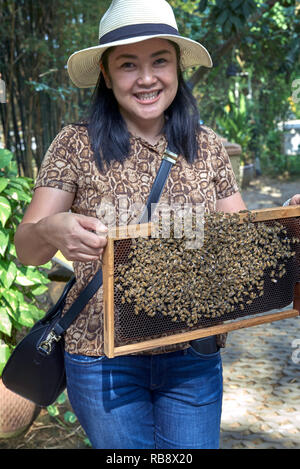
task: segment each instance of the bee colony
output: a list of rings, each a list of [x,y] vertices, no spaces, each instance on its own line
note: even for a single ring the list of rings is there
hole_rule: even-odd
[[[106,352],[108,356],[148,349],[152,347],[191,340],[198,337],[217,333],[216,328],[209,332],[213,325],[227,330],[223,322],[284,307],[293,301],[294,288],[299,279],[300,240],[299,209],[288,209],[283,212],[281,208],[252,212],[246,211],[233,214],[216,213],[204,215],[204,228],[201,246],[194,249],[186,249],[186,236],[175,238],[172,224],[169,238],[163,238],[159,227],[155,237],[150,236],[149,225],[140,225],[140,235],[133,237],[127,234],[123,239],[110,237],[103,261],[105,332]]]

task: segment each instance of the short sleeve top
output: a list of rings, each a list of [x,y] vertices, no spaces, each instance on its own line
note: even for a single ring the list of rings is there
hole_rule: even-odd
[[[167,146],[166,138],[162,137],[154,146],[139,137],[130,136],[130,153],[124,162],[113,161],[110,166],[104,165],[102,172],[98,169],[90,143],[86,127],[71,124],[64,127],[53,140],[45,155],[34,187],[50,187],[73,193],[74,197],[71,212],[99,218],[104,222],[110,223],[107,210],[103,220],[103,207],[111,206],[115,207],[115,222],[121,224],[130,223],[126,209],[127,219],[122,221],[124,203],[127,209],[129,205],[139,207],[145,204],[161,162],[161,158]],[[227,198],[239,190],[229,158],[220,138],[209,127],[203,127],[198,136],[198,155],[193,164],[188,163],[183,156],[179,155],[176,164],[172,167],[164,188],[160,201],[169,204],[201,204],[205,213],[215,212],[217,199]],[[101,287],[65,333],[65,349],[70,353],[99,356],[104,354],[103,323],[103,291]],[[101,261],[73,262],[76,282],[67,297],[65,311],[69,308],[80,292],[101,266]],[[159,348],[143,353],[152,354],[182,349],[187,347],[188,343],[183,343]]]

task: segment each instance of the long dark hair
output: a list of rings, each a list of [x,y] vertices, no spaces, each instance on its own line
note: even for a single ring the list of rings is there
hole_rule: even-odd
[[[92,98],[91,104],[87,118],[76,124],[87,126],[93,152],[98,166],[100,170],[104,170],[103,163],[109,164],[113,161],[124,161],[128,156],[130,152],[130,136],[125,122],[119,110],[118,104],[111,89],[106,87],[105,81],[102,73],[100,73]],[[188,162],[192,163],[197,156],[197,134],[200,128],[199,122],[200,118],[197,103],[188,85],[184,79],[180,67],[180,50],[178,45],[172,42],[177,54],[178,74],[178,91],[172,103],[165,112],[165,125],[163,130],[168,142],[168,148],[174,152],[183,155]],[[108,71],[108,57],[112,48],[105,51],[102,57],[102,63],[105,70]]]

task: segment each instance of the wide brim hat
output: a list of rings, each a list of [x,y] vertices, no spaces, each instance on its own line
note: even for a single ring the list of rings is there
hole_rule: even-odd
[[[72,81],[77,87],[82,88],[92,87],[96,85],[99,77],[100,71],[99,63],[103,53],[109,48],[112,47],[135,43],[155,38],[160,38],[170,40],[176,43],[180,47],[181,55],[181,66],[183,70],[189,67],[200,66],[212,67],[212,60],[209,53],[203,45],[191,39],[184,37],[179,34],[175,17],[171,6],[164,0],[113,0],[109,8],[103,16],[100,22],[99,29],[99,45],[87,48],[73,53],[69,58],[67,64],[67,70]]]

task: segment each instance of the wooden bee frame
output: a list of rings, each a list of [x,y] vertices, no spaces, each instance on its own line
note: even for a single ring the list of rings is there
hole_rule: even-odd
[[[147,224],[123,226],[109,230],[107,245],[103,255],[103,289],[104,311],[104,353],[109,358],[116,356],[140,352],[163,346],[190,341],[196,339],[206,337],[231,331],[298,316],[300,313],[300,282],[296,283],[294,290],[293,309],[291,309],[269,314],[262,314],[258,311],[259,316],[243,319],[234,319],[230,321],[209,327],[200,328],[186,332],[176,333],[166,336],[141,341],[123,345],[115,345],[115,324],[114,301],[114,243],[119,240],[141,237],[150,237],[153,225],[149,223]],[[285,207],[256,210],[252,210],[250,214],[255,215],[254,222],[262,222],[290,218],[300,217],[300,206]],[[242,223],[247,214],[240,213],[240,222]]]

